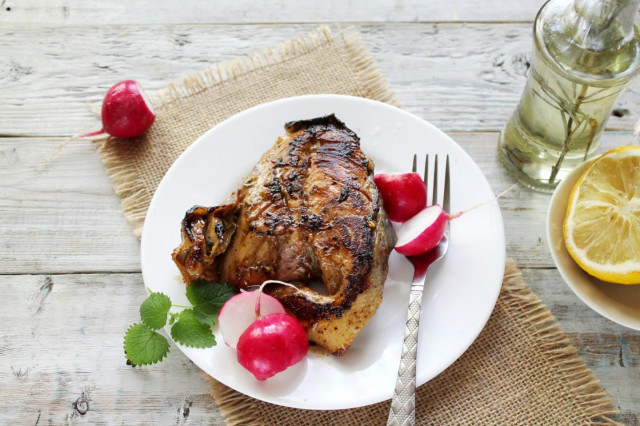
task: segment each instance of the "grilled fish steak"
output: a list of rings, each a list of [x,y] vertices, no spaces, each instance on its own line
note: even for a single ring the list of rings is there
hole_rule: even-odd
[[[187,212],[182,223],[182,244],[174,250],[173,257],[187,284],[198,279],[231,283],[241,290],[260,284],[266,280],[280,280],[295,284],[297,288],[274,284],[267,285],[264,291],[280,300],[289,313],[295,316],[306,330],[309,339],[336,355],[342,355],[376,311],[382,300],[383,288],[388,269],[388,258],[397,238],[383,208],[381,199],[373,180],[373,164],[360,149],[359,137],[333,115],[285,124],[286,133],[261,158],[251,173],[223,205],[214,207],[195,206]],[[317,283],[322,283],[327,291],[318,290]]]

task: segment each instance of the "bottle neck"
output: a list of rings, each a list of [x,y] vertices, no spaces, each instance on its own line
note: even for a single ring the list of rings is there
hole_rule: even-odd
[[[629,79],[636,75],[640,67],[640,31],[635,21],[640,0],[550,0],[540,9],[534,25],[534,38],[536,48],[547,63],[554,67],[559,67],[560,71],[570,74],[569,78],[587,81],[599,80],[603,85]]]
[[[634,35],[634,21],[640,0],[577,0],[566,10],[564,23],[569,31],[574,42],[582,48],[593,51],[600,51],[615,48],[628,42]]]

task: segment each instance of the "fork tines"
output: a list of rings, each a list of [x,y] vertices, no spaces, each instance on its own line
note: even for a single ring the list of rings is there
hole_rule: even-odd
[[[439,187],[438,182],[439,176],[438,163],[439,165],[438,154],[434,154],[434,161],[433,165],[434,169],[432,175],[429,174],[429,153],[425,157],[423,180],[428,190],[429,186],[429,180],[432,179],[431,186],[432,190],[431,201],[428,205],[439,204],[438,199]],[[449,212],[450,204],[450,176],[449,155],[447,154],[445,158],[444,186],[443,188],[444,194],[441,206],[442,206],[445,211]],[[414,154],[412,168],[412,172],[417,172],[417,154]]]
[[[445,171],[444,194],[442,207],[447,213],[451,213],[450,206],[450,174],[449,155],[446,156]]]

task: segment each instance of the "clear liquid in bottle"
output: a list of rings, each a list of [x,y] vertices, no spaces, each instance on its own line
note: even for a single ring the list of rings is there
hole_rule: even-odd
[[[630,23],[631,32],[625,30],[629,26],[613,24],[638,1],[614,0],[608,3],[608,16],[602,16],[602,2],[594,6],[592,1],[550,0],[540,11],[534,25],[534,46],[531,70],[518,107],[506,124],[500,137],[499,150],[500,159],[509,171],[522,183],[534,189],[550,192],[573,168],[594,155],[606,123],[620,95],[637,72],[640,61],[640,34],[632,19]],[[597,21],[589,21],[587,12],[600,14]]]

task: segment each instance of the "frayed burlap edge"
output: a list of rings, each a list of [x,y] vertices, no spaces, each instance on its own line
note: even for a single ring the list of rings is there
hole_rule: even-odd
[[[523,279],[521,271],[517,268],[513,260],[508,259],[506,265],[501,296],[512,312],[518,312],[523,321],[534,333],[544,351],[548,364],[563,375],[567,394],[572,394],[591,420],[592,424],[620,424],[608,417],[619,413],[617,408],[600,383],[593,375],[558,324],[555,318],[542,302],[530,289]]]
[[[358,33],[349,28],[343,30],[339,28],[335,36],[329,27],[325,25],[306,35],[286,41],[275,47],[268,47],[248,55],[231,60],[188,75],[178,82],[171,83],[150,98],[158,114],[162,114],[162,110],[181,103],[188,102],[190,97],[224,84],[231,84],[240,76],[252,73],[259,73],[263,68],[284,63],[292,58],[303,55],[328,44],[341,43],[342,60],[351,62],[355,67],[358,74],[358,81],[362,82],[362,96],[400,107],[400,103],[390,89],[386,80],[371,58]],[[98,152],[112,182],[116,193],[121,200],[124,214],[137,238],[141,237],[145,218],[152,196],[140,186],[138,172],[129,164],[123,164],[121,157],[105,148],[112,138],[100,137],[93,140],[98,145]]]
[[[613,402],[585,364],[555,319],[542,302],[530,289],[523,279],[522,274],[512,259],[507,259],[500,297],[514,314],[521,319],[525,326],[533,331],[550,367],[560,373],[563,377],[567,394],[573,395],[593,425],[622,425],[611,418],[619,413]],[[246,396],[222,384],[203,373],[209,384],[210,392],[227,425],[260,424],[265,420],[261,418],[260,405],[265,403]]]
[[[119,157],[105,149],[111,138],[107,137],[93,141],[98,145],[98,152],[107,171],[116,193],[120,200],[124,215],[130,225],[135,236],[140,239],[148,207],[151,201],[151,197],[139,183],[139,176],[135,169],[128,163],[123,163]]]
[[[355,64],[363,87],[368,88],[370,93],[363,94],[363,96],[391,104],[400,107],[400,103],[388,86],[388,82],[376,66],[361,39],[359,34],[350,27],[346,29],[339,28],[335,36],[330,27],[323,25],[314,32],[286,41],[275,47],[268,47],[239,58],[212,66],[204,70],[188,75],[179,82],[170,84],[151,98],[155,108],[161,109],[177,102],[188,102],[190,97],[221,84],[226,84],[231,82],[241,75],[257,73],[263,68],[283,63],[328,44],[341,42],[345,50],[343,54],[343,60],[347,60]]]

